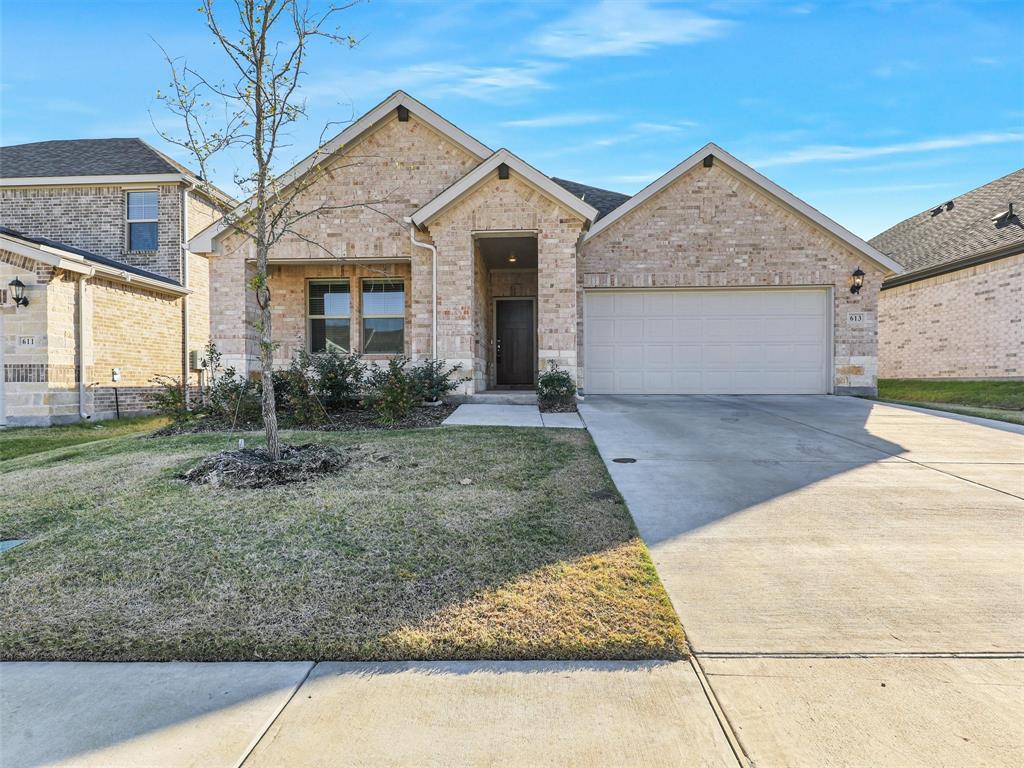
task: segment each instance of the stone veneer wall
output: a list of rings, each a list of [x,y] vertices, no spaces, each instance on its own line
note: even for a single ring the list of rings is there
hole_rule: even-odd
[[[472,377],[474,392],[487,387],[488,347],[479,340],[480,317],[491,312],[490,304],[480,283],[486,279],[476,264],[473,234],[491,231],[535,233],[538,241],[537,300],[538,370],[542,370],[550,360],[577,376],[576,247],[584,222],[580,217],[538,191],[513,172],[507,180],[498,179],[496,174],[442,213],[430,225],[430,233],[438,249],[439,269],[439,356],[465,365],[464,375]]]
[[[158,185],[158,251],[133,254],[127,251],[126,189],[119,185],[54,187],[0,187],[0,223],[29,236],[41,236],[130,264],[180,281],[182,224],[181,213],[181,184]]]
[[[373,268],[387,270],[386,261],[411,263],[412,285],[407,294],[410,324],[406,331],[409,354],[419,357],[430,354],[431,328],[431,272],[429,252],[411,246],[408,231],[401,222],[481,161],[413,115],[403,123],[392,116],[367,135],[324,162],[325,171],[300,194],[296,203],[299,210],[373,202],[374,210],[364,205],[327,211],[322,216],[306,218],[298,228],[303,235],[325,245],[327,252],[296,237],[285,238],[274,247],[272,259],[319,259],[318,270],[330,256],[379,262]],[[211,299],[211,333],[224,355],[224,362],[246,372],[258,368],[253,322],[257,313],[254,298],[246,283],[253,269],[245,260],[254,256],[252,246],[238,233],[224,235],[210,263]],[[293,314],[304,325],[304,303],[272,296],[275,318]],[[285,329],[295,342],[294,329]],[[421,232],[418,239],[428,241]]]
[[[654,197],[582,245],[578,283],[579,289],[598,288],[834,286],[833,381],[836,393],[873,393],[876,389],[877,365],[877,333],[875,320],[883,271],[860,254],[717,162],[712,168],[696,167]],[[850,275],[858,266],[867,273],[862,291],[856,296],[848,291]],[[584,326],[582,299],[577,320],[582,355]],[[863,313],[867,322],[852,322],[848,313]],[[582,364],[578,381],[584,387]]]
[[[883,290],[879,306],[880,343],[879,358],[879,376],[886,378],[1024,378],[1024,254],[1017,255]]]

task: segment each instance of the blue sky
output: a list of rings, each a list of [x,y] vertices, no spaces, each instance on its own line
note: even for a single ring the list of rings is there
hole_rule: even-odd
[[[345,12],[341,22],[362,43],[353,50],[322,45],[309,63],[306,85],[310,122],[296,129],[281,168],[312,150],[326,122],[350,120],[401,87],[491,147],[506,147],[549,174],[632,194],[708,141],[717,143],[865,238],[920,210],[1024,166],[1024,20],[1016,3],[814,2],[672,4],[636,2],[562,3],[459,2],[423,3],[374,0]],[[153,94],[168,81],[159,45],[213,76],[226,71],[202,25],[196,0],[0,0],[0,141],[3,145],[58,138],[141,136],[183,161],[188,159],[160,142],[150,119],[173,130],[175,126]],[[231,167],[220,166],[216,180],[230,190]]]

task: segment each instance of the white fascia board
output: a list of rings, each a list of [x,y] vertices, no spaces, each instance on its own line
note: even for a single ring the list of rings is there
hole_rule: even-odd
[[[593,221],[598,213],[596,209],[554,182],[548,177],[506,149],[500,149],[483,162],[414,213],[411,218],[416,227],[423,227],[449,206],[468,193],[485,180],[503,163],[529,183],[545,194],[581,216],[588,221]]]
[[[773,182],[714,143],[708,143],[599,221],[584,235],[584,242],[593,238],[656,195],[699,164],[709,155],[725,166],[811,221],[868,258],[889,273],[898,274],[904,271],[902,266],[833,220]]]
[[[420,120],[482,160],[492,155],[492,150],[405,92],[400,90],[395,92],[297,164],[277,177],[275,183],[281,188],[288,186],[319,163],[331,156],[388,117],[400,106],[404,106]],[[212,224],[190,240],[190,250],[198,252],[212,252],[214,239],[229,227],[220,220]],[[244,214],[249,206],[249,200],[239,205],[232,213],[236,218]]]
[[[95,264],[93,268],[95,276],[100,276],[127,284],[140,286],[153,291],[164,293],[179,297],[191,294],[193,290],[189,289],[122,270],[107,265]]]
[[[65,253],[49,247],[30,243],[0,233],[0,248],[49,266],[81,274],[91,275],[93,271],[92,266],[75,254]]]
[[[187,177],[180,173],[165,174],[111,175],[89,176],[45,177],[22,177],[0,178],[0,187],[17,186],[58,186],[144,184],[177,183],[188,181]]]

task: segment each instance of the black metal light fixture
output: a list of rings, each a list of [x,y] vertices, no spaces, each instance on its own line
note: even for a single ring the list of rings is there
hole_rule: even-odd
[[[863,286],[864,282],[865,272],[858,267],[854,271],[852,274],[852,278],[850,286],[850,292],[853,294],[858,294]]]
[[[29,300],[25,295],[25,284],[17,277],[9,283],[9,285],[15,305],[24,307],[29,305]]]

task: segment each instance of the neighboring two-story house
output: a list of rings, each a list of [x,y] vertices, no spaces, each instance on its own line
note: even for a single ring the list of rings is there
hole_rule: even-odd
[[[118,139],[48,141],[0,148],[0,372],[0,424],[48,424],[143,411],[155,376],[190,377],[189,352],[202,349],[209,336],[208,258],[187,251],[188,238],[215,221],[229,196],[199,190],[197,176],[139,139]]]

